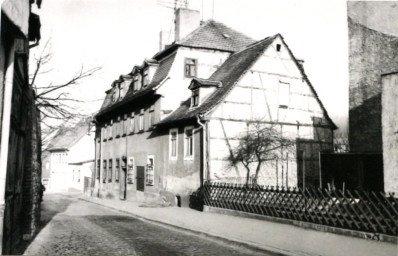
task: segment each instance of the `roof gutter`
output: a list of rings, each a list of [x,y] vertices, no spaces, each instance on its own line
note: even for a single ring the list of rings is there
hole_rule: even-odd
[[[209,146],[208,139],[208,122],[202,123],[201,120],[204,120],[203,116],[205,115],[198,114],[197,117],[197,122],[202,128],[202,167],[203,165],[201,181],[200,181],[202,186],[204,182],[205,181],[209,180],[210,174],[209,161],[208,163],[209,155],[209,149],[208,144]]]

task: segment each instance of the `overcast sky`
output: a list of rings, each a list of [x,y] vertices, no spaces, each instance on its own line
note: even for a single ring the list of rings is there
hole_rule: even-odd
[[[94,77],[84,82],[79,89],[73,92],[77,98],[90,100],[103,98],[105,90],[109,89],[112,82],[122,74],[129,73],[135,64],[141,64],[144,58],[151,58],[158,50],[158,36],[160,30],[169,30],[172,24],[173,10],[158,4],[158,0],[45,0],[39,13],[41,17],[42,27],[42,44],[51,38],[51,48],[54,55],[52,63],[53,71],[42,77],[42,82],[51,81],[62,81],[71,76],[83,65],[87,68],[101,66],[102,70]],[[331,116],[339,126],[344,126],[348,113],[348,42],[346,2],[342,0],[237,0],[214,0],[214,19],[223,23],[256,39],[261,39],[278,33],[282,35],[296,57],[305,60],[304,67],[310,79]],[[203,20],[211,19],[212,14],[212,0],[203,0]],[[189,0],[189,8],[202,10],[202,0]],[[102,101],[85,105],[89,111],[97,111]],[[160,0],[167,2],[172,0]]]

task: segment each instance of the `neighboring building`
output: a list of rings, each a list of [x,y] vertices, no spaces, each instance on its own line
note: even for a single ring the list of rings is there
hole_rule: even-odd
[[[395,196],[398,196],[398,100],[398,72],[393,73],[382,75],[382,127],[383,149],[384,171],[384,188],[387,193],[395,192]]]
[[[349,140],[351,152],[382,153],[381,91],[381,75],[395,71],[398,65],[398,37],[382,33],[371,29],[348,18],[349,38]]]
[[[246,174],[239,166],[230,169],[225,161],[230,149],[237,143],[237,136],[245,132],[247,122],[260,119],[264,123],[278,125],[285,136],[297,140],[297,156],[294,152],[274,167],[269,166],[261,171],[259,184],[293,186],[301,185],[303,180],[310,186],[318,186],[320,182],[318,159],[320,150],[333,150],[333,131],[336,127],[330,118],[303,70],[302,61],[296,60],[280,34],[257,42],[221,23],[211,20],[201,24],[199,12],[180,8],[176,13],[176,41],[147,60],[140,66],[135,66],[131,73],[114,82],[105,99],[100,111],[96,116],[96,165],[94,194],[99,196],[132,200],[155,196],[162,193],[181,197],[184,206],[189,194],[198,189],[204,180],[236,182],[242,182]]]
[[[393,187],[397,185],[397,181],[394,177],[393,167],[398,165],[394,156],[394,137],[392,133],[393,125],[394,111],[393,105],[387,106],[382,98],[388,101],[393,93],[393,88],[387,87],[391,95],[381,95],[385,92],[382,83],[383,79],[388,80],[393,79],[393,75],[384,77],[382,75],[397,71],[398,63],[398,32],[396,24],[397,18],[395,5],[391,2],[379,2],[375,1],[367,2],[362,1],[358,2],[348,2],[349,61],[349,134],[350,154],[357,154],[362,160],[357,164],[358,168],[353,172],[359,174],[357,179],[362,188],[387,192],[394,191]],[[367,181],[370,186],[362,186],[363,181]]]
[[[14,254],[16,246],[23,240],[29,239],[35,234],[40,218],[40,183],[41,179],[40,156],[40,136],[39,113],[35,105],[34,92],[29,85],[28,66],[30,48],[37,44],[40,38],[40,21],[38,16],[31,12],[31,4],[36,2],[39,7],[41,1],[25,0],[17,1],[6,0],[1,1],[0,36],[0,130],[1,137],[0,144],[0,252],[7,255]]]
[[[58,130],[43,153],[43,184],[45,184],[47,192],[85,191],[89,187],[94,168],[94,147],[93,143],[94,139],[94,133],[91,129],[90,119],[83,119],[76,124],[77,125],[69,126],[62,125]]]

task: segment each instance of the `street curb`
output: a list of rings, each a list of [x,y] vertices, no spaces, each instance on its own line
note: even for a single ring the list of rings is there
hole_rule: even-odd
[[[274,222],[284,224],[291,225],[302,228],[306,229],[310,229],[322,232],[325,232],[338,235],[343,235],[362,239],[389,243],[398,244],[398,237],[382,234],[377,234],[378,239],[371,239],[376,235],[373,233],[367,232],[340,228],[323,225],[294,220],[280,218],[249,213],[245,212],[241,212],[228,209],[213,207],[205,205],[203,211],[206,212],[223,214],[227,215],[234,216],[249,218]]]
[[[138,215],[131,212],[120,209],[110,206],[99,203],[101,202],[96,202],[82,197],[78,197],[78,199],[84,201],[92,203],[110,209],[126,214],[133,216],[136,218],[146,222],[168,227],[171,228],[190,233],[200,236],[208,238],[215,238],[220,240],[227,244],[243,247],[253,250],[264,252],[271,253],[283,256],[307,256],[311,255],[304,252],[296,252],[289,251],[274,247],[264,245],[255,243],[248,241],[244,241],[238,240],[234,238],[224,236],[217,234],[195,230],[187,227],[178,226],[178,225],[161,221],[151,219]]]

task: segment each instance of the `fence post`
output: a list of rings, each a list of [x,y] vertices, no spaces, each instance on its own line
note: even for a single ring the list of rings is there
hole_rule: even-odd
[[[303,190],[305,190],[305,157],[306,153],[305,155],[305,150],[304,148],[303,155]]]

